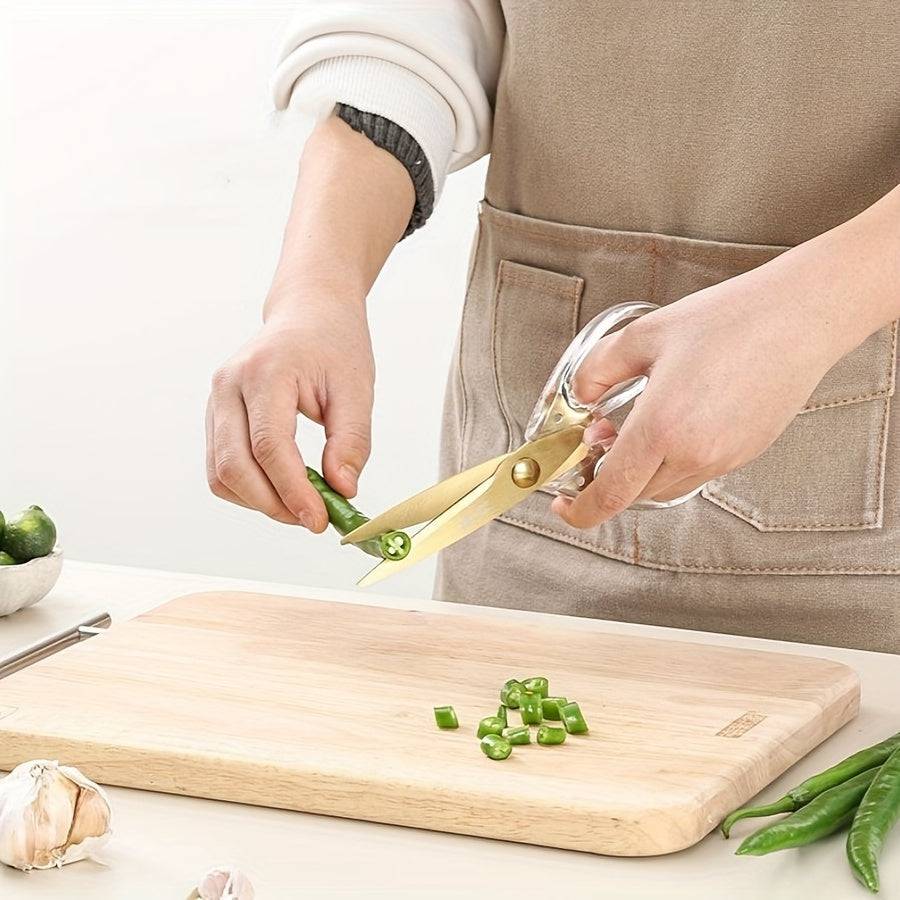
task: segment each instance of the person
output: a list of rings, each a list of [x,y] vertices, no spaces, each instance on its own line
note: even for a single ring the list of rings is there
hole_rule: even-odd
[[[324,474],[336,489],[352,497],[369,452],[374,362],[365,315],[365,297],[395,243],[426,223],[449,172],[491,152],[456,356],[445,403],[441,472],[445,476],[516,446],[547,376],[576,331],[603,309],[625,300],[646,300],[662,306],[602,340],[581,369],[575,387],[584,402],[632,376],[647,374],[649,385],[618,430],[605,420],[590,426],[585,439],[609,448],[599,475],[574,501],[539,493],[440,555],[437,598],[900,653],[900,440],[895,379],[900,289],[900,7],[895,3],[671,2],[436,0],[420,3],[305,0],[288,31],[273,81],[276,106],[319,115],[303,151],[281,255],[264,307],[264,326],[215,373],[208,413],[208,471],[214,494],[319,533],[327,526],[325,510],[306,477],[294,436],[297,412],[325,426]],[[630,510],[637,498],[670,499],[703,484],[702,494],[672,509]]]

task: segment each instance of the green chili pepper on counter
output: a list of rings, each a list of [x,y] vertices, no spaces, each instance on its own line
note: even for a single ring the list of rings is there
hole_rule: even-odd
[[[331,524],[343,537],[370,520],[358,510],[344,497],[332,488],[316,470],[307,466],[306,471],[311,484],[322,497]],[[406,557],[411,549],[411,542],[408,534],[402,531],[390,531],[354,545],[370,555],[385,559],[398,561]]]
[[[480,746],[483,752],[489,758],[493,760],[503,760],[509,757],[512,751],[512,746],[509,740],[496,734],[488,734],[481,738]]]
[[[520,712],[523,725],[540,725],[542,718],[541,698],[538,694],[528,693],[524,693],[520,695],[519,702]]]
[[[727,838],[733,825],[740,820],[746,818],[767,816],[796,811],[827,790],[846,781],[862,772],[882,765],[900,745],[900,732],[891,737],[866,749],[861,750],[823,772],[808,779],[789,791],[785,796],[771,803],[754,807],[747,807],[736,810],[726,817],[721,826],[722,833]]]
[[[759,856],[781,850],[807,845],[839,830],[851,822],[859,804],[879,769],[873,768],[827,790],[784,819],[760,829],[746,838],[737,849],[736,854]]]
[[[525,691],[536,694],[542,699],[547,698],[549,691],[549,683],[547,677],[531,677],[522,682]]]
[[[543,745],[557,745],[565,742],[567,733],[564,728],[542,725],[538,728],[537,735],[537,743]]]
[[[442,729],[454,729],[459,727],[457,715],[452,706],[445,706],[441,707],[436,707],[433,709],[435,721],[438,727]]]
[[[507,727],[506,721],[496,716],[490,716],[480,720],[476,734],[479,739],[489,734],[500,735],[503,729]]]
[[[516,679],[511,679],[506,681],[500,691],[500,699],[502,704],[509,708],[518,708],[521,695],[525,692],[524,687],[521,682]]]
[[[503,729],[501,736],[508,740],[511,745],[522,745],[531,743],[530,729],[526,726],[517,726],[513,727],[508,727]]]
[[[878,771],[860,803],[852,823],[847,842],[847,856],[854,874],[870,891],[879,892],[878,860],[885,838],[900,816],[900,749],[896,749]]]

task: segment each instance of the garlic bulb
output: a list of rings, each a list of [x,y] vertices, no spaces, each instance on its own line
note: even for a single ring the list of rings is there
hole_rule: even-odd
[[[104,791],[75,768],[58,765],[56,761],[34,760],[20,764],[0,782],[0,862],[22,870],[52,868],[90,857],[110,836],[110,806]]]
[[[207,872],[200,881],[196,890],[196,896],[202,900],[254,900],[255,892],[247,876],[239,869],[231,867],[217,867]]]

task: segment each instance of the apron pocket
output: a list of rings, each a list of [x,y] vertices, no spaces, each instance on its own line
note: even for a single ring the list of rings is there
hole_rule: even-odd
[[[764,454],[740,469],[710,483],[701,493],[706,499],[762,531],[843,531],[880,528],[883,522],[885,461],[888,437],[889,399],[894,391],[897,334],[896,325],[879,330],[840,361],[824,377],[803,410],[779,438]]]
[[[584,283],[582,278],[502,259],[498,266],[493,311],[492,336],[493,367],[498,401],[507,429],[508,450],[519,446],[524,439],[524,430],[543,387],[560,357],[577,332],[581,299]]]

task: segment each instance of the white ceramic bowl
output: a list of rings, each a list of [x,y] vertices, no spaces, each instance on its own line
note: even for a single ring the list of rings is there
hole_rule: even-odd
[[[36,603],[43,599],[56,583],[61,571],[63,560],[63,551],[57,547],[48,556],[35,559],[18,565],[0,566],[0,616],[5,616]]]

